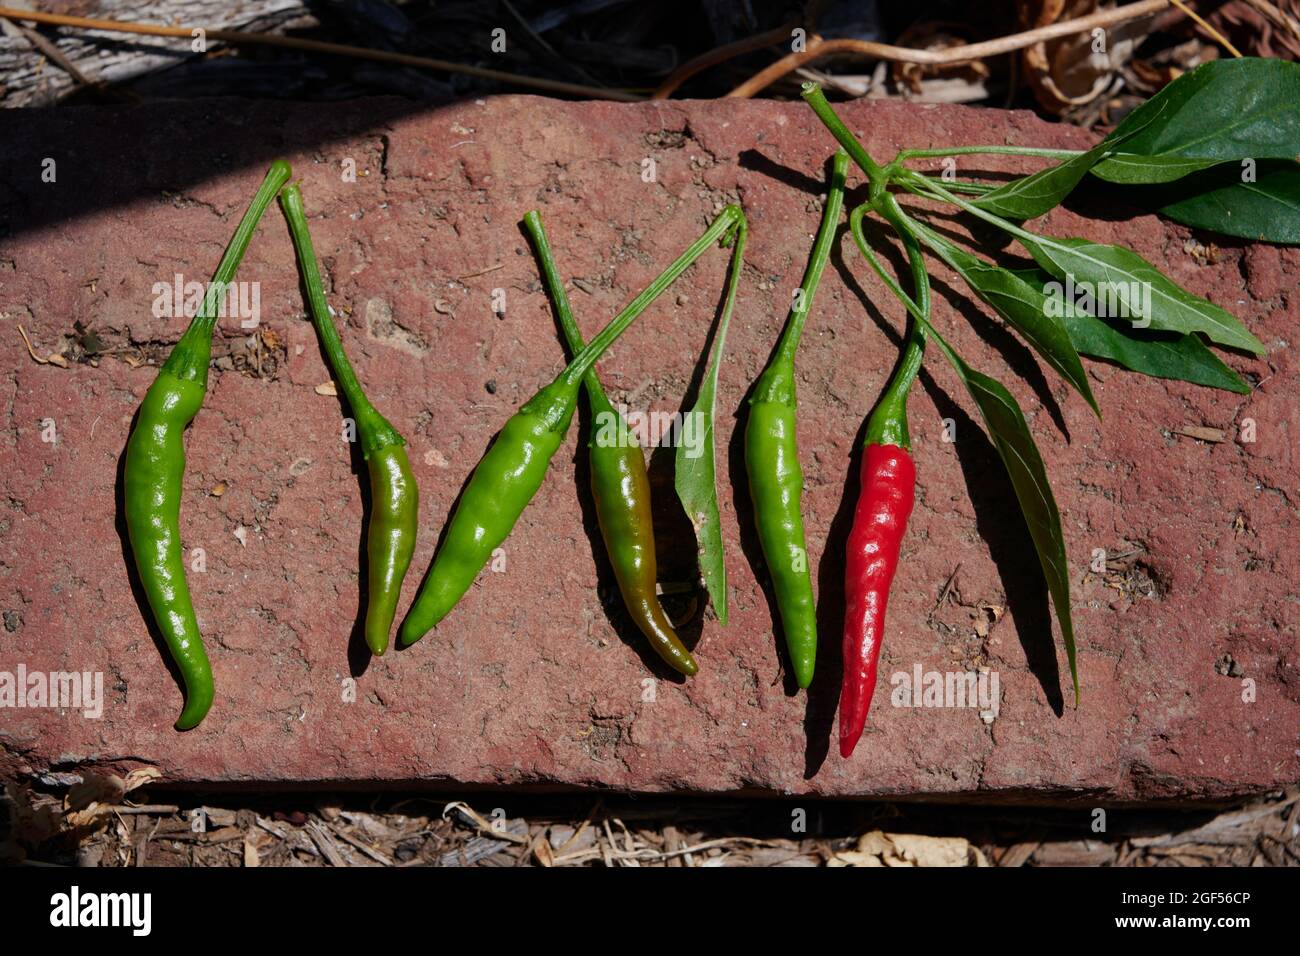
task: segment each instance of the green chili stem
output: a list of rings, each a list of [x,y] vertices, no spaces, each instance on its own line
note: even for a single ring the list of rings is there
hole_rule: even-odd
[[[984,154],[1034,156],[1059,159],[1069,159],[1081,154],[1082,150],[1065,150],[1042,148],[1003,146],[966,146],[959,147],[932,149],[904,149],[898,153],[895,162],[919,158],[935,158],[961,155]]]
[[[908,394],[922,364],[931,308],[930,283],[923,256],[909,223],[892,194],[885,193],[878,205],[882,214],[898,233],[905,246],[914,287],[915,303],[920,316],[911,320],[902,358],[896,371],[867,423],[864,444],[891,444],[910,450],[910,442],[906,406]]]
[[[610,321],[573,359],[557,380],[575,386],[586,374],[611,343],[701,255],[716,241],[725,238],[734,231],[741,235],[744,229],[744,215],[738,206],[728,205],[703,234],[621,312]]]
[[[564,281],[560,274],[538,211],[529,211],[523,218],[525,229],[533,243],[542,267],[542,276],[557,315],[561,329],[572,354],[576,357],[586,346],[570,306]],[[612,408],[593,365],[585,374],[583,381],[594,410],[598,411]]]
[[[792,308],[778,344],[774,361],[793,363],[802,332],[823,272],[830,255],[843,204],[845,181],[849,157],[845,150],[838,150],[833,158],[831,180],[820,226],[802,279],[797,303]]]
[[[839,118],[826,99],[819,84],[812,82],[803,84],[801,95],[836,139],[868,177],[870,185],[870,194],[873,199],[882,192],[887,184],[888,178],[883,168],[872,159],[865,149]]]
[[[306,218],[300,189],[297,183],[291,183],[280,191],[280,202],[286,218],[297,255],[309,304],[309,311],[338,384],[356,421],[358,435],[366,454],[390,444],[405,444],[404,440],[374,407],[365,394],[346,355],[329,310],[325,296],[317,259]]]
[[[909,390],[922,364],[927,333],[932,331],[929,321],[931,302],[928,272],[909,220],[891,193],[884,193],[878,201],[854,208],[850,216],[850,231],[861,252],[896,297],[900,299],[912,316],[902,358],[897,369],[867,423],[864,444],[891,444],[910,450],[910,438],[907,420],[906,403]],[[862,217],[871,208],[876,208],[897,231],[906,248],[916,299],[908,296],[877,259],[867,243],[862,230]]]
[[[911,173],[898,181],[907,188],[919,185],[935,194],[940,198],[1005,231],[1017,238],[1023,238],[1033,242],[1040,238],[1008,221],[967,202],[932,180],[928,181],[921,179],[915,173]]]
[[[197,313],[164,364],[163,369],[182,378],[206,382],[210,341],[216,326],[219,299],[226,294],[226,288],[232,281],[263,214],[292,173],[290,165],[282,160],[275,160],[272,164],[225,250]]]
[[[982,195],[1001,187],[996,184],[957,180],[951,181],[937,180],[955,192],[965,192],[977,195]],[[928,183],[934,181],[934,177],[922,175],[921,179]]]
[[[859,250],[889,289],[905,306],[910,314],[916,317],[925,316],[918,304],[904,292],[897,282],[883,267],[866,241],[861,226],[863,215],[870,210],[871,204],[867,203],[855,208],[850,215],[850,231]]]

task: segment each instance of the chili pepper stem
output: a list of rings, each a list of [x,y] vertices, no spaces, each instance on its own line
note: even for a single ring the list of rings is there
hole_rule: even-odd
[[[197,313],[161,368],[179,379],[196,381],[206,389],[212,337],[219,312],[218,305],[230,284],[265,211],[292,173],[290,165],[282,160],[275,160],[269,169],[225,250]]]
[[[365,394],[345,353],[325,297],[317,258],[307,222],[300,188],[296,182],[286,185],[280,192],[280,202],[286,218],[302,275],[309,306],[309,315],[320,338],[335,377],[357,424],[357,433],[366,459],[375,451],[393,444],[404,445],[405,441],[392,425],[376,410]]]
[[[807,82],[802,85],[801,95],[821,121],[868,178],[872,201],[883,193],[889,178],[885,169],[874,160],[834,111],[827,100],[819,84],[812,82]]]
[[[604,328],[575,356],[559,378],[576,386],[599,357],[626,328],[716,241],[727,242],[739,229],[744,219],[742,210],[737,205],[727,205],[701,236]]]

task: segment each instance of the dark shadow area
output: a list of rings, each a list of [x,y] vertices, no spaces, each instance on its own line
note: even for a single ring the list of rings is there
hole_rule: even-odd
[[[103,126],[102,106],[70,106],[25,110],[0,110],[0,215],[0,240],[63,224],[67,226],[86,216],[136,203],[187,203],[191,188],[236,170],[264,171],[272,161],[294,151],[318,152],[332,143],[368,134],[378,138],[387,126],[411,115],[437,111],[426,103],[396,99],[370,100],[364,113],[297,104],[289,108],[278,102],[215,98],[164,109],[152,101],[114,108],[111,131]],[[41,180],[46,160],[54,160],[55,182]],[[231,215],[241,215],[243,202]],[[83,128],[100,131],[88,136]]]

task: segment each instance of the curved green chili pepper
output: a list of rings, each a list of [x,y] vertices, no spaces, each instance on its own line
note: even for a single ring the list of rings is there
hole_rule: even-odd
[[[444,541],[398,634],[401,645],[413,644],[452,610],[509,532],[539,488],[551,459],[561,444],[573,416],[582,379],[605,349],[715,241],[727,238],[744,218],[740,208],[729,204],[698,239],[579,352],[554,381],[539,391],[510,418],[474,471],[449,522]]]
[[[124,508],[128,535],[143,589],[163,637],[180,672],[185,690],[185,703],[175,726],[179,731],[195,727],[209,711],[214,693],[211,667],[203,645],[185,575],[179,526],[179,516],[185,460],[183,433],[203,404],[218,306],[241,261],[261,217],[292,171],[287,163],[277,160],[270,168],[225,251],[199,311],[166,360],[144,398],[126,448],[124,476]]]
[[[298,184],[294,183],[281,190],[280,202],[288,222],[308,298],[312,319],[356,424],[356,432],[368,467],[371,496],[371,509],[367,539],[368,571],[368,604],[364,632],[367,645],[377,657],[386,651],[400,593],[415,547],[418,524],[418,489],[411,471],[402,436],[368,401],[346,356],[329,312]]]
[[[593,366],[583,380],[593,418],[588,444],[592,492],[602,537],[622,595],[631,617],[662,659],[680,673],[693,677],[699,666],[676,634],[657,597],[657,566],[649,479],[643,450],[620,413],[608,399]],[[569,348],[577,355],[585,345],[571,310],[538,211],[527,212],[523,221],[541,262],[543,276]],[[613,423],[615,435],[608,436],[605,422]]]
[[[804,325],[829,255],[842,207],[848,154],[841,150],[834,155],[830,186],[821,222],[797,297],[771,361],[752,389],[745,439],[746,465],[761,547],[768,566],[797,686],[807,689],[813,678],[817,645],[816,613],[800,504],[803,482],[796,441],[796,393],[794,358]]]

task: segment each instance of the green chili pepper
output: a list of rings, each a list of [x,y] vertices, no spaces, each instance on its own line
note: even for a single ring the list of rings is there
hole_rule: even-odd
[[[130,543],[143,588],[158,627],[180,672],[185,690],[185,704],[175,726],[179,731],[195,727],[209,711],[214,693],[211,667],[205,651],[184,572],[179,526],[180,501],[185,461],[183,433],[200,408],[205,397],[212,338],[217,318],[217,306],[234,276],[261,217],[292,172],[287,162],[274,162],[229,243],[197,314],[166,360],[142,402],[136,422],[127,442],[124,476],[124,510]]]
[[[808,688],[813,678],[817,645],[816,613],[800,505],[803,482],[796,441],[796,392],[794,360],[802,331],[829,255],[842,207],[848,154],[841,150],[834,155],[830,186],[821,222],[804,276],[775,353],[753,388],[745,437],[746,465],[761,547],[769,570],[796,682],[800,688]]]
[[[715,241],[729,237],[744,218],[738,206],[727,206],[701,237],[624,309],[579,353],[551,384],[544,387],[510,418],[473,473],[450,520],[444,540],[398,635],[402,645],[412,644],[445,617],[467,591],[496,548],[502,543],[538,490],[552,458],[562,442],[576,408],[578,392],[584,376],[607,347]]]
[[[368,604],[364,631],[366,644],[377,657],[386,651],[403,581],[415,548],[418,523],[418,491],[404,447],[405,439],[368,401],[347,358],[329,312],[299,188],[295,182],[281,190],[280,201],[290,229],[313,320],[333,370],[353,416],[369,474],[371,502],[367,540],[368,570]]]
[[[623,417],[609,400],[593,366],[582,379],[593,418],[588,444],[592,492],[601,533],[622,595],[631,617],[662,659],[680,673],[691,677],[699,670],[696,661],[677,636],[657,597],[657,567],[649,479],[643,452]],[[569,348],[577,355],[585,346],[573,314],[538,212],[527,212],[523,223],[535,246],[549,293]]]

